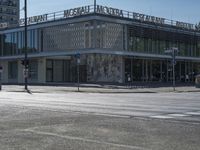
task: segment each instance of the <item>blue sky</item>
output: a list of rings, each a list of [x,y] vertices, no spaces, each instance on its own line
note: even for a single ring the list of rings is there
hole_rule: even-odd
[[[130,11],[156,16],[185,22],[194,23],[200,22],[200,0],[97,0],[98,5],[99,4]],[[27,0],[28,2],[28,16],[32,16],[37,15],[48,13],[65,10],[69,8],[73,8],[86,5],[93,4],[93,0],[40,0]],[[19,0],[21,1],[20,8],[24,7],[23,6],[23,1],[25,0]],[[21,16],[23,19],[23,11],[21,11]]]

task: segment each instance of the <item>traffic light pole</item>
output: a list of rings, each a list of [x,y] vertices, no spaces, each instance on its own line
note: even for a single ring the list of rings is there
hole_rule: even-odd
[[[79,62],[78,61],[79,61],[81,60],[77,60],[77,84],[78,88],[78,92],[80,92],[80,73],[78,72],[80,72],[79,68],[80,70]]]
[[[176,87],[175,80],[175,69],[176,59],[176,55],[178,52],[179,51],[178,48],[172,47],[171,49],[165,50],[166,55],[167,54],[170,54],[172,57],[172,62],[171,60],[172,66],[173,71],[172,69],[173,72],[173,91],[175,91],[175,85]]]
[[[27,0],[25,0],[24,2],[25,8],[24,6],[25,16],[25,48],[24,46],[25,53],[24,51],[25,55],[24,61],[25,65],[24,63],[25,68],[24,73],[25,71],[24,75],[25,74],[24,78],[25,82],[25,90],[29,91],[28,90],[28,74],[27,76],[28,72],[27,73],[28,69],[28,62],[27,64],[28,60],[28,55],[27,57],[28,53],[27,55],[28,51],[27,53]]]
[[[173,91],[175,91],[175,50],[173,48],[172,57],[173,61],[172,59],[173,66]]]

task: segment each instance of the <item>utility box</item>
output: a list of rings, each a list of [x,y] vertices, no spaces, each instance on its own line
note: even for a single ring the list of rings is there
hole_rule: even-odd
[[[195,82],[196,88],[200,88],[200,75],[197,75],[195,78]]]

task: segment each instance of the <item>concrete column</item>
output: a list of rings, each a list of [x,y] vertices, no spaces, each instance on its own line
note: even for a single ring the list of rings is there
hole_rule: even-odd
[[[143,58],[142,61],[142,82],[144,82],[145,78],[145,66],[144,63],[145,65],[145,60]]]
[[[145,64],[146,76],[146,83],[148,80],[148,64],[147,60],[145,60]]]
[[[187,72],[187,62],[185,60],[184,64],[185,62],[185,72],[184,79],[185,77],[185,82],[187,82],[186,78]]]
[[[182,62],[180,60],[179,68],[180,80],[181,82],[181,75],[182,77],[181,70],[182,72],[181,68],[181,64]]]
[[[94,40],[93,41],[93,46],[91,47],[96,48],[97,48],[96,42],[97,40],[97,22],[98,21],[94,20],[93,25],[94,26],[93,33]]]
[[[160,81],[163,81],[163,73],[162,60],[160,60]]]
[[[131,57],[131,71],[130,76],[131,78],[131,82],[133,82],[133,59],[135,59]]]
[[[8,62],[6,61],[1,61],[1,63],[0,63],[3,68],[2,77],[2,83],[8,83]]]
[[[152,71],[152,60],[150,60],[150,81],[152,81],[153,74]]]
[[[124,25],[124,29],[123,27],[124,31],[124,32],[123,39],[124,37],[123,43],[124,41],[123,46],[124,44],[124,50],[127,51],[128,49],[128,32],[127,25]]]
[[[46,83],[46,58],[40,58],[42,59],[38,59],[38,83]]]
[[[118,82],[122,83],[125,83],[125,61],[124,57],[121,57],[121,81]]]
[[[169,70],[168,72],[169,68],[169,64],[167,59],[166,64],[167,62],[167,83],[169,80]]]
[[[24,72],[24,67],[21,63],[21,60],[18,60],[18,83],[24,83],[24,77],[23,70]]]

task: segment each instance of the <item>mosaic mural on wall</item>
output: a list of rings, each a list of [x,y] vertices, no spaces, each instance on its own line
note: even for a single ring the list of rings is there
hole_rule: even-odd
[[[89,55],[87,61],[87,71],[88,79],[86,79],[90,82],[95,82],[93,81],[100,82],[115,82],[119,83],[123,82],[122,71],[123,66],[122,63],[122,57],[118,56],[111,55],[107,55],[93,54],[94,55]]]

